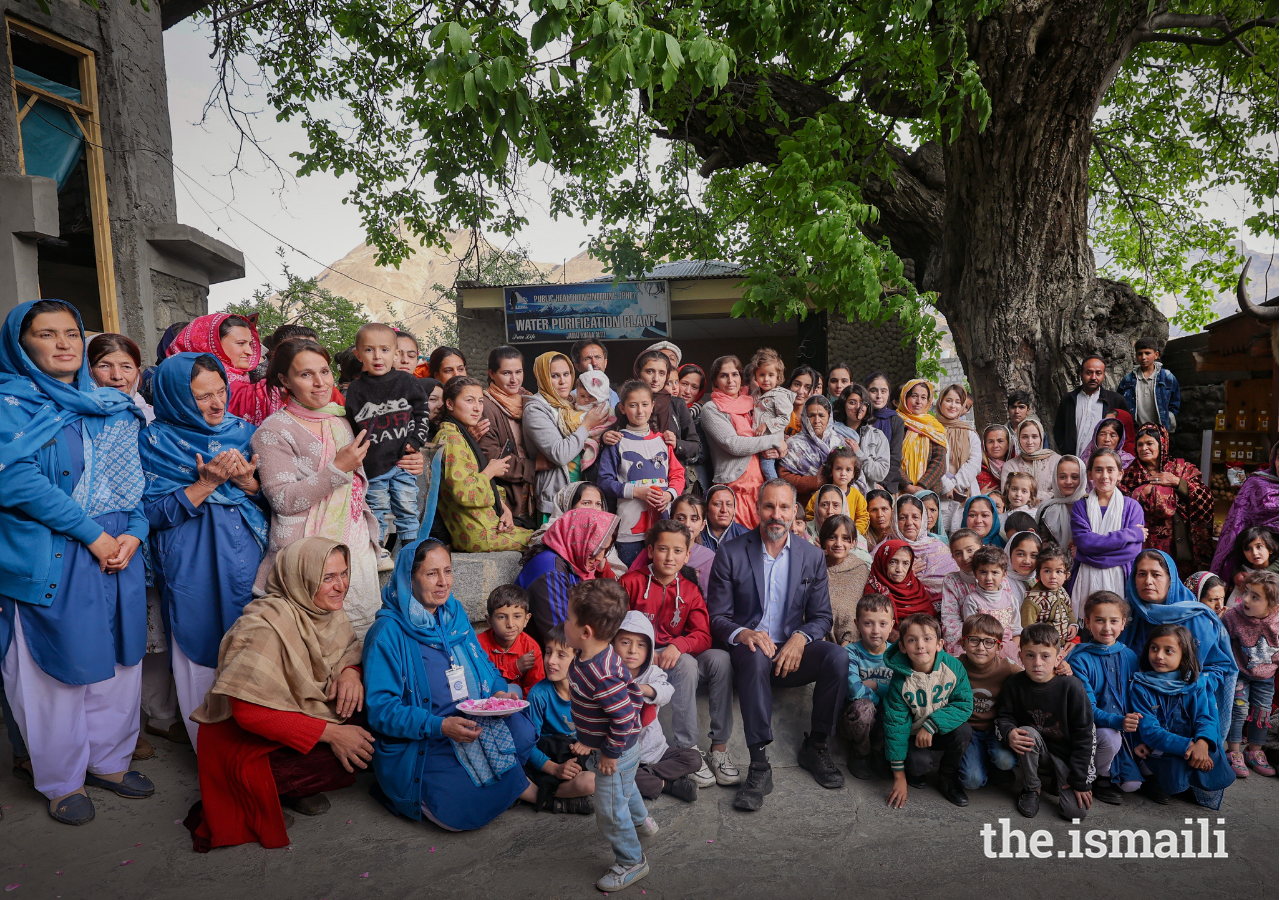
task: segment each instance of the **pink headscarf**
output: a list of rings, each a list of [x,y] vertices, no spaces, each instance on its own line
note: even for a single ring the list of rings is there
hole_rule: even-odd
[[[589,562],[605,542],[616,533],[619,521],[616,515],[600,510],[582,508],[570,510],[550,524],[542,539],[543,545],[567,561],[576,574],[584,580],[598,577],[598,571],[590,567]]]
[[[223,348],[219,333],[222,323],[231,316],[225,312],[198,317],[182,329],[167,349],[166,356],[172,356],[181,352],[207,353],[215,356],[223,365],[229,382],[230,396],[228,411],[256,426],[261,424],[267,417],[283,407],[282,391],[269,390],[265,381],[249,382],[249,372],[257,367],[262,358],[262,344],[254,320],[243,317],[249,328],[254,346],[252,361],[247,369],[236,368]]]

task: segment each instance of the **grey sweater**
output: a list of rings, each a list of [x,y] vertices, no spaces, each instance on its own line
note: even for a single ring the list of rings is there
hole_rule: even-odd
[[[751,456],[777,446],[783,439],[781,435],[767,435],[748,437],[738,435],[728,414],[723,412],[712,402],[708,401],[702,405],[701,426],[707,438],[707,444],[713,469],[713,482],[721,484],[730,484],[738,479],[745,473]]]
[[[522,425],[525,446],[530,455],[541,454],[552,465],[548,470],[536,472],[534,505],[542,513],[550,514],[555,511],[555,494],[570,482],[567,466],[582,453],[589,432],[582,425],[572,434],[566,437],[561,433],[558,412],[542,397],[536,394],[525,403]]]

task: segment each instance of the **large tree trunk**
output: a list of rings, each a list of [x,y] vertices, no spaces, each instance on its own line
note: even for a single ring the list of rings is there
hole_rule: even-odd
[[[1085,355],[1102,355],[1115,378],[1132,364],[1132,341],[1143,334],[1165,339],[1168,321],[1149,301],[1124,285],[1097,277],[1088,237],[1088,176],[1092,124],[1099,102],[1129,48],[1124,38],[1108,41],[1107,6],[1096,0],[1013,0],[991,17],[972,23],[968,30],[971,51],[994,107],[985,129],[979,132],[975,115],[968,116],[956,141],[943,148],[946,183],[941,252],[926,270],[924,287],[936,289],[976,397],[977,422],[1004,422],[1006,391],[1026,388],[1037,398],[1036,412],[1050,429],[1061,396],[1078,384],[1077,370]],[[1123,13],[1116,32],[1122,36],[1133,32]]]

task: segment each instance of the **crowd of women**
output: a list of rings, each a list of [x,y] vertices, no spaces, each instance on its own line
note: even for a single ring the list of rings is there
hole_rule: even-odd
[[[525,358],[511,346],[491,352],[485,379],[472,378],[461,350],[437,347],[425,360],[411,334],[396,335],[396,368],[416,374],[429,397],[431,447],[405,452],[398,465],[426,486],[416,512],[430,535],[402,549],[385,590],[377,585],[386,529],[370,509],[364,433],[353,434],[342,393],[363,365],[354,348],[332,356],[305,327],[285,326],[264,347],[251,320],[219,313],[171,327],[147,368],[135,343],[120,334],[85,338],[80,316],[68,303],[42,299],[11,311],[0,334],[0,672],[16,775],[34,785],[60,823],[83,824],[95,816],[86,786],[143,799],[155,786],[131,765],[151,752],[140,728],[198,751],[201,797],[187,819],[197,850],[255,840],[270,848],[288,844],[286,808],[314,815],[327,805],[322,792],[352,784],[355,771],[374,765],[383,802],[396,812],[452,828],[474,828],[536,790],[518,767],[476,776],[484,761],[464,749],[490,732],[458,713],[449,679],[463,677],[472,697],[506,696],[507,684],[485,653],[452,589],[451,552],[523,551],[518,584],[531,596],[532,633],[539,638],[564,621],[568,588],[588,578],[615,578],[649,564],[634,534],[646,516],[678,518],[695,538],[689,563],[703,587],[719,545],[758,525],[756,494],[773,472],[795,486],[802,511],[794,527],[826,553],[836,642],[853,638],[856,602],[870,586],[891,595],[899,615],[936,609],[944,578],[956,569],[946,534],[963,526],[991,545],[1055,542],[1073,554],[1075,612],[1091,590],[1124,592],[1133,561],[1145,547],[1170,552],[1184,576],[1210,565],[1212,501],[1194,466],[1170,457],[1168,432],[1146,424],[1132,437],[1118,418],[1099,422],[1086,458],[1053,452],[1038,418],[974,428],[966,388],[911,379],[896,391],[882,372],[856,382],[850,364],[784,371],[773,351],[717,358],[705,372],[665,341],[639,355],[624,385],[609,384],[607,348],[591,340],[533,359],[534,392],[525,390]],[[1211,564],[1225,578],[1239,565],[1235,536],[1276,522],[1276,458],[1247,482]],[[646,457],[623,462],[616,446],[653,440]],[[905,571],[890,570],[905,549]]]

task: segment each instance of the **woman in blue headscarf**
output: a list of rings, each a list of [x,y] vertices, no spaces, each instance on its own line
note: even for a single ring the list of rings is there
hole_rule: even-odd
[[[224,635],[251,600],[253,584],[267,541],[267,517],[258,504],[257,460],[249,445],[255,426],[227,412],[229,386],[221,363],[211,354],[180,353],[166,359],[156,369],[152,388],[156,420],[144,431],[139,449],[145,478],[144,510],[149,523],[155,588],[159,588],[181,718],[194,747],[198,726],[188,717],[202,702],[215,679],[219,646]]]
[[[399,552],[393,577],[384,590],[383,605],[365,639],[363,657],[368,725],[375,733],[374,770],[389,809],[414,820],[426,817],[447,830],[462,831],[483,827],[520,798],[533,802],[538,793],[522,769],[538,737],[524,712],[477,721],[458,714],[457,703],[466,698],[506,697],[520,700],[520,688],[507,685],[482,648],[461,604],[452,594],[453,577],[449,549],[429,537]]]
[[[1197,601],[1191,592],[1177,577],[1177,566],[1168,554],[1157,550],[1145,550],[1137,556],[1126,584],[1126,597],[1131,609],[1131,619],[1119,640],[1140,655],[1144,652],[1149,633],[1156,625],[1177,624],[1185,626],[1195,638],[1200,669],[1200,677],[1206,684],[1210,695],[1214,700],[1222,738],[1226,737],[1230,724],[1236,681],[1239,672],[1225,627],[1211,608]]]
[[[51,817],[68,824],[84,824],[95,816],[85,785],[106,788],[126,798],[149,797],[155,790],[150,780],[128,768],[138,737],[142,656],[146,645],[145,564],[134,555],[148,534],[141,503],[144,486],[137,446],[143,416],[130,397],[115,388],[100,388],[93,381],[86,358],[82,322],[74,307],[57,300],[22,303],[9,313],[0,331],[0,654],[0,669],[9,703],[27,748],[34,787],[48,798]]]
[[[980,536],[983,544],[1003,548],[1005,541],[1001,534],[1001,523],[1000,514],[993,501],[988,496],[980,494],[968,499],[964,505],[960,519],[962,527],[972,530]]]

